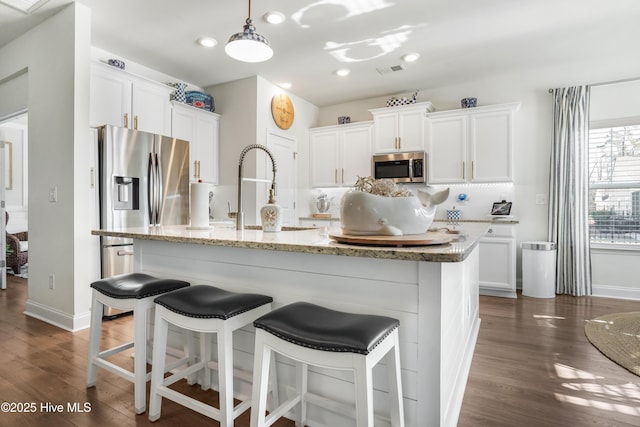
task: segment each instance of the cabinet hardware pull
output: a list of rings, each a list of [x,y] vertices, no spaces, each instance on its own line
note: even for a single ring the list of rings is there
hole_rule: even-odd
[[[334,179],[334,181],[337,185],[338,181],[338,170],[339,169],[335,168]]]
[[[397,149],[400,150],[401,148],[401,137],[397,137],[398,144],[397,145]]]
[[[128,113],[125,113],[124,116],[124,127],[127,128],[128,128],[129,124],[128,121],[129,123],[129,117]]]
[[[462,164],[462,179],[465,179],[465,161],[463,161]]]
[[[133,256],[134,254],[134,252],[132,251],[118,250],[116,253],[117,256]]]
[[[472,161],[472,177],[470,178],[475,179],[475,163],[476,162]]]
[[[344,168],[342,168],[342,184],[344,184]]]
[[[138,117],[136,114],[134,117],[134,129],[137,130],[138,128]]]
[[[200,179],[201,177],[201,162],[199,159],[197,162],[197,178]]]

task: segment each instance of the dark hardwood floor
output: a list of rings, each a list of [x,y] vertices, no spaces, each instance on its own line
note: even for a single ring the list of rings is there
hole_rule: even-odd
[[[640,426],[640,378],[611,362],[588,343],[583,332],[584,320],[608,313],[639,310],[639,302],[599,298],[578,298],[560,296],[550,301],[521,297],[516,300],[481,297],[481,328],[458,426]],[[99,369],[97,388],[86,389],[85,383],[88,330],[71,333],[23,315],[27,294],[27,281],[8,275],[8,289],[0,292],[0,402],[12,402],[15,410],[21,405],[22,412],[0,412],[0,426],[175,426],[214,426],[218,423],[164,399],[161,419],[152,424],[145,415],[135,415],[133,408],[133,385],[111,374]],[[131,317],[111,321],[103,331],[103,343],[122,342],[132,335]],[[213,395],[185,385],[180,388],[198,398],[209,398]],[[45,412],[41,404],[63,405],[63,413]],[[83,408],[86,401],[90,406],[90,412],[69,411],[68,404]],[[235,424],[240,427],[248,426],[248,410]],[[275,426],[293,426],[291,422],[282,419]],[[33,403],[36,407],[34,412],[24,412]],[[122,356],[122,363],[132,363],[128,357]]]

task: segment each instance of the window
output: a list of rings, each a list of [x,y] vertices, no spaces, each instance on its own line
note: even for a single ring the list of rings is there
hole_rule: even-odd
[[[621,126],[592,128],[589,132],[589,204],[590,238],[592,243],[600,243],[636,245],[640,248],[640,124]]]

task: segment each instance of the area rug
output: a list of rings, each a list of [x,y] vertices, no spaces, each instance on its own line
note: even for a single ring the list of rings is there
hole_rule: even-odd
[[[624,312],[605,315],[592,320],[587,320],[585,326],[585,333],[588,339],[597,349],[614,362],[628,370],[636,375],[640,376],[640,312]]]

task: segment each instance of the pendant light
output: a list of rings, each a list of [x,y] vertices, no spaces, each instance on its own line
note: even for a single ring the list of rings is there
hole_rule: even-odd
[[[225,47],[225,52],[231,57],[237,60],[250,63],[266,61],[272,57],[273,51],[269,44],[268,40],[263,36],[257,33],[251,19],[251,0],[248,0],[248,17],[245,22],[242,32],[237,33],[231,36]]]

